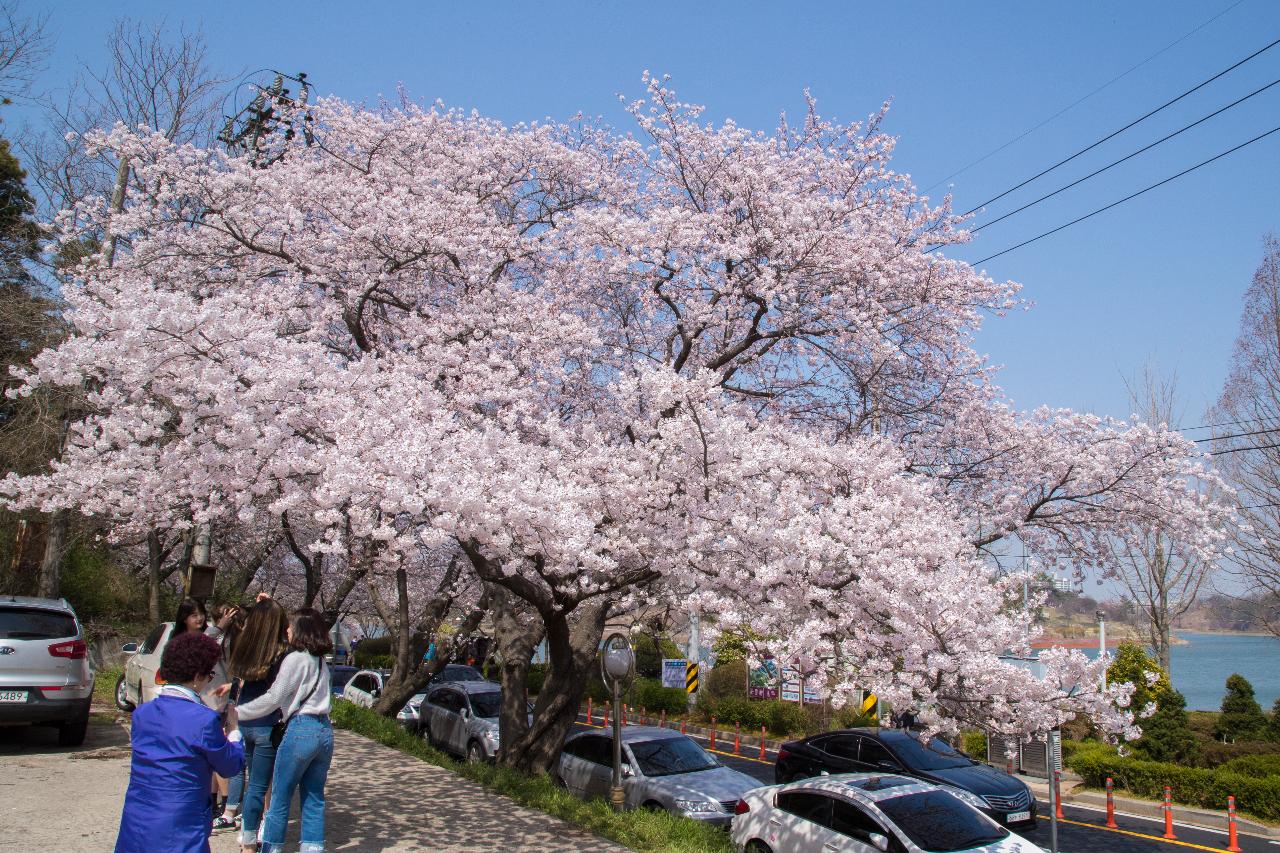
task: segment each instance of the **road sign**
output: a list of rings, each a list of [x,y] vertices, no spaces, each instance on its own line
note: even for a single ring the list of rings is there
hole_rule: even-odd
[[[874,710],[878,702],[878,698],[875,693],[867,692],[864,697],[861,707],[861,714],[867,714]]]
[[[699,675],[699,664],[695,662],[689,662],[686,664],[685,687],[687,694],[693,694],[698,691]]]
[[[664,659],[662,663],[661,680],[663,688],[674,688],[678,689],[685,686],[686,669],[687,659]]]

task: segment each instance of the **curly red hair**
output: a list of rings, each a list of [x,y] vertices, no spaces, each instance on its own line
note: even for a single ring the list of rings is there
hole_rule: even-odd
[[[176,636],[166,645],[162,655],[159,673],[160,677],[167,682],[180,684],[190,682],[199,676],[212,675],[216,666],[222,655],[221,648],[216,640],[202,633],[187,632]]]

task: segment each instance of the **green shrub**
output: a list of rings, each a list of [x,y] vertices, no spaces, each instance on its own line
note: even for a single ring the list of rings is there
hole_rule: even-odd
[[[752,700],[740,697],[714,698],[702,693],[698,700],[697,712],[700,719],[708,722],[714,716],[718,726],[729,727],[740,724],[745,731],[755,732],[762,726],[766,727],[770,736],[804,735],[810,726],[809,714],[797,703],[778,700]]]
[[[982,731],[967,731],[962,733],[961,739],[963,751],[973,758],[981,760],[985,760],[987,752],[987,737]]]
[[[1231,743],[1224,743],[1216,741],[1209,741],[1201,744],[1201,751],[1200,760],[1197,766],[1209,768],[1218,768],[1236,759],[1250,756],[1273,755],[1280,754],[1280,744],[1258,741],[1239,741]]]
[[[1221,766],[1221,771],[1257,776],[1280,776],[1280,754],[1273,753],[1271,754],[1260,754],[1243,756],[1232,759]]]
[[[1272,712],[1269,718],[1265,732],[1265,737],[1270,741],[1280,742],[1280,698],[1277,698],[1274,703]]]
[[[716,699],[731,697],[747,698],[747,665],[745,660],[738,660],[720,663],[715,667],[701,672],[700,694],[705,693]]]
[[[658,678],[638,678],[628,693],[630,705],[635,708],[642,708],[649,713],[658,714],[665,710],[669,715],[683,713],[687,707],[687,694],[683,688],[664,688]]]
[[[393,646],[393,637],[387,636],[363,639],[357,645],[354,657],[354,665],[363,669],[383,668],[382,662],[390,658],[391,664],[387,666],[394,665]]]
[[[684,655],[675,644],[665,637],[660,639],[656,646],[653,636],[642,633],[633,636],[633,648],[635,655],[637,676],[644,678],[660,678],[661,674],[662,662],[663,658],[680,658]]]
[[[1255,740],[1260,738],[1267,727],[1267,722],[1255,697],[1254,689],[1250,682],[1239,674],[1233,674],[1226,679],[1226,689],[1221,708],[1222,712],[1215,730],[1215,735],[1224,739],[1239,740]]]
[[[1106,778],[1112,778],[1116,787],[1141,797],[1157,799],[1163,796],[1165,786],[1170,786],[1173,800],[1182,804],[1217,809],[1224,808],[1228,796],[1235,796],[1238,808],[1264,820],[1280,820],[1280,777],[1272,776],[1259,777],[1223,769],[1215,770],[1185,767],[1175,764],[1109,756],[1098,750],[1080,749],[1071,758],[1067,765],[1082,777],[1086,785],[1097,788],[1105,787]]]

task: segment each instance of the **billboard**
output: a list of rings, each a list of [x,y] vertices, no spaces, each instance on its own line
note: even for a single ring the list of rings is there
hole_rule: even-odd
[[[748,694],[750,698],[767,699],[776,699],[779,695],[779,669],[775,660],[771,657],[765,657],[762,661],[760,666],[748,669]]]
[[[664,688],[675,688],[683,690],[686,686],[686,659],[662,659],[661,683]]]

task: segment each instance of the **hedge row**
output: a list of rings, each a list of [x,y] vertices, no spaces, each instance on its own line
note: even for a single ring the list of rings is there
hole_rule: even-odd
[[[1170,786],[1173,800],[1182,804],[1224,810],[1230,796],[1235,796],[1238,809],[1265,820],[1280,820],[1280,776],[1260,776],[1225,768],[1214,770],[1184,767],[1179,765],[1125,758],[1096,749],[1080,749],[1067,759],[1067,766],[1079,774],[1090,787],[1103,788],[1107,777],[1112,778],[1117,789],[1124,789],[1137,796],[1155,799],[1163,798],[1165,786]]]

